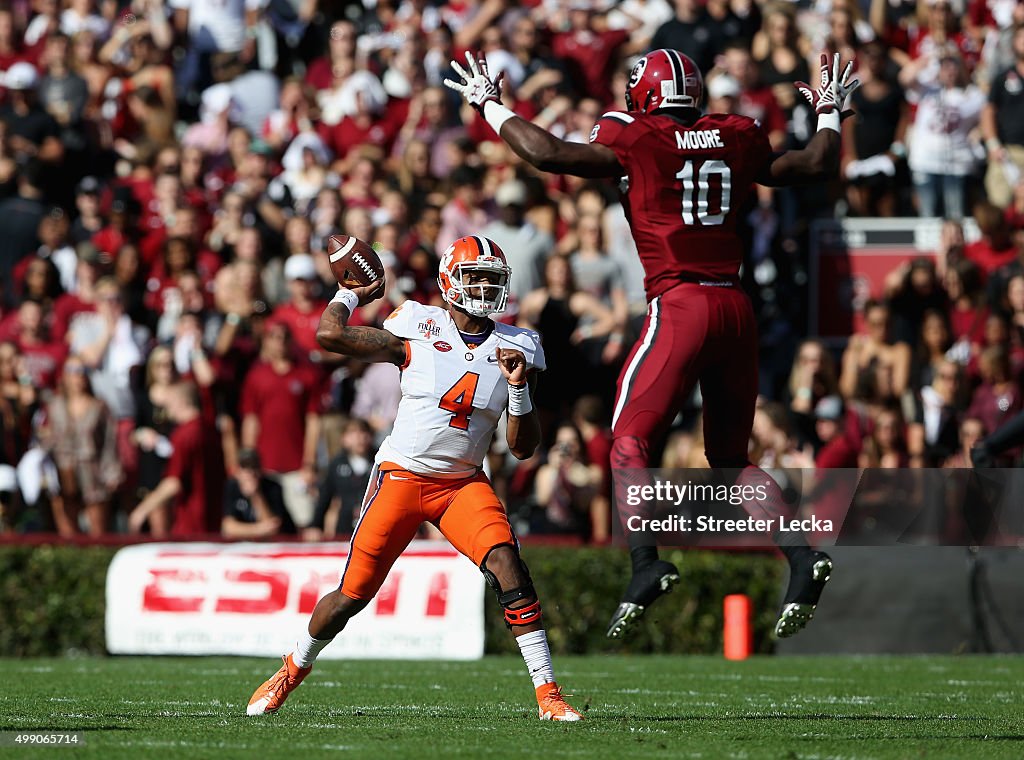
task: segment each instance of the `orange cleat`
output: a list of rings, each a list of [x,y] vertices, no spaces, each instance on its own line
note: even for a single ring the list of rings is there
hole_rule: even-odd
[[[301,668],[294,664],[290,654],[283,657],[284,665],[269,679],[258,688],[249,701],[246,712],[248,716],[254,716],[277,712],[283,704],[288,696],[302,681],[311,670],[311,667]]]
[[[552,682],[536,688],[539,710],[539,718],[543,720],[564,721],[578,721],[583,720],[583,715],[570,706],[562,697],[561,690],[557,683]]]

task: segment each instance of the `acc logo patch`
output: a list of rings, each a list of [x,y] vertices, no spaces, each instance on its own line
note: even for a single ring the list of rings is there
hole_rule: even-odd
[[[448,343],[444,341],[437,341],[433,343],[435,349],[441,352],[448,352],[452,350],[452,346]]]

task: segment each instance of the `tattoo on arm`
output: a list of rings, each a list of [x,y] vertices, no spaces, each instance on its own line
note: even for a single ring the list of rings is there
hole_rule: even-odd
[[[386,330],[368,327],[350,327],[346,324],[349,316],[347,307],[339,303],[334,303],[329,306],[322,315],[317,335],[318,341],[323,348],[332,352],[371,362],[389,362],[400,366],[405,360],[405,346],[402,340]]]

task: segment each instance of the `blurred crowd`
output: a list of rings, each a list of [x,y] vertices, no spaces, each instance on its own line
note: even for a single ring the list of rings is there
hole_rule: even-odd
[[[218,532],[231,539],[297,534],[311,541],[350,533],[376,448],[392,424],[400,397],[397,367],[356,363],[322,353],[314,339],[319,316],[336,287],[324,252],[330,235],[341,232],[373,242],[388,271],[388,295],[353,315],[352,324],[377,325],[404,299],[441,304],[435,280],[438,254],[462,234],[483,234],[501,245],[513,269],[510,310],[503,318],[541,331],[549,364],[537,391],[545,442],[536,457],[518,464],[497,437],[486,466],[519,531],[607,539],[610,513],[609,422],[615,379],[646,313],[643,276],[615,185],[537,173],[519,161],[480,118],[443,85],[451,59],[478,50],[504,79],[508,106],[567,140],[585,141],[603,111],[624,107],[625,72],[634,57],[656,47],[674,47],[692,56],[706,74],[709,109],[759,118],[776,149],[799,148],[813,135],[814,119],[791,82],[816,82],[819,52],[838,51],[857,66],[856,117],[846,122],[841,177],[824,189],[761,190],[741,229],[750,253],[742,274],[758,308],[762,338],[762,398],[751,443],[753,461],[768,466],[969,466],[969,447],[1024,408],[1019,378],[1024,360],[1024,3],[1013,0],[825,0],[790,2],[699,0],[334,0],[4,0],[0,5],[0,523],[4,531],[114,532],[176,537]],[[852,336],[842,354],[807,336],[808,222],[819,216],[945,216],[941,251],[900,266],[864,310],[865,334]],[[665,466],[702,466],[698,391],[680,414],[662,454]],[[960,220],[973,215],[983,238],[965,246]]]

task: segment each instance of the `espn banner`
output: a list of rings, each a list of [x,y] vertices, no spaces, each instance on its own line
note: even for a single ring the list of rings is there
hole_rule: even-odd
[[[279,656],[292,648],[299,632],[304,629],[319,598],[337,587],[348,555],[348,545],[258,544],[149,544],[127,547],[117,552],[106,574],[106,647],[111,654],[156,655],[225,655]],[[484,653],[484,580],[479,570],[445,542],[416,541],[399,558],[374,601],[351,620],[345,630],[320,656],[326,658],[437,659],[478,660]]]
[[[845,341],[850,335],[863,329],[862,309],[866,300],[883,297],[885,277],[903,262],[920,257],[934,259],[939,243],[942,224],[941,219],[898,218],[886,219],[818,220],[811,224],[810,245],[810,301],[808,335],[817,336],[831,343]],[[976,224],[968,218],[963,224],[965,239],[971,243],[981,237]]]

